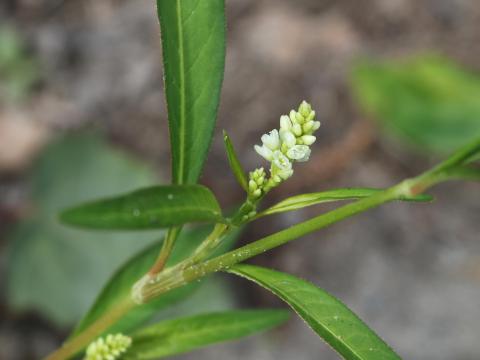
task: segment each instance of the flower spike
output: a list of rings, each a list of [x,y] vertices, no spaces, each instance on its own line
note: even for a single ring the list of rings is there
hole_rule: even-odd
[[[294,110],[290,111],[289,115],[282,115],[280,118],[280,128],[271,131],[261,137],[262,145],[255,145],[254,148],[257,153],[270,163],[270,177],[268,180],[262,167],[250,173],[249,186],[249,198],[253,199],[257,199],[279,184],[293,175],[293,162],[307,162],[311,153],[310,146],[316,141],[316,137],[312,134],[320,127],[320,122],[315,120],[315,112],[309,103],[303,101],[299,106],[298,111]],[[257,182],[260,177],[262,182]]]
[[[132,342],[130,337],[120,334],[114,335],[110,334],[104,338],[100,338],[91,343],[87,348],[86,353],[84,360],[114,360],[119,359],[122,354],[129,348]]]

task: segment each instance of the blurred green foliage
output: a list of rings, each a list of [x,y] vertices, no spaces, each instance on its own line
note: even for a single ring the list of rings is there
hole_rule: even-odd
[[[14,30],[3,25],[0,29],[0,98],[4,98],[8,101],[20,100],[27,96],[35,83],[39,80],[40,74],[38,65],[34,59],[28,54],[21,38]]]
[[[8,301],[15,310],[35,309],[61,326],[71,325],[86,311],[96,295],[114,270],[134,253],[161,236],[161,232],[94,232],[72,229],[60,224],[57,218],[58,212],[68,206],[102,196],[107,196],[149,185],[155,182],[155,177],[150,169],[108,145],[98,136],[82,134],[65,137],[48,147],[39,158],[31,176],[32,213],[15,227],[9,240],[8,289],[7,293]]]
[[[434,55],[423,55],[401,62],[364,62],[355,67],[352,79],[352,85],[357,99],[364,112],[377,120],[392,134],[418,150],[429,153],[445,154],[480,136],[480,77],[463,69],[448,59]]]

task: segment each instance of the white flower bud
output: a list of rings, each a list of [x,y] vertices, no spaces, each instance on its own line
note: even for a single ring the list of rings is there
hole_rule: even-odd
[[[318,121],[314,121],[313,127],[312,130],[313,131],[319,130],[317,129],[320,127],[321,123]]]
[[[311,151],[309,147],[306,145],[295,145],[295,146],[288,150],[287,154],[288,158],[301,162],[304,162],[308,160],[310,156]]]
[[[290,119],[287,115],[282,115],[280,118],[280,126],[281,130],[285,130],[288,131],[291,129],[292,125],[292,123]]]
[[[308,146],[312,145],[315,142],[316,138],[315,136],[311,135],[303,135],[301,138],[304,144]]]
[[[296,117],[296,112],[295,110],[291,110],[289,114],[290,119],[293,125],[294,124],[297,122]]]
[[[280,141],[279,137],[278,130],[274,129],[268,134],[264,134],[261,138],[263,145],[273,151],[279,149],[280,145]]]
[[[273,157],[273,151],[268,148],[264,146],[255,145],[254,148],[257,153],[261,156],[268,161],[272,161]]]
[[[302,134],[302,128],[300,124],[298,123],[297,123],[293,125],[292,130],[293,134],[296,136],[301,136]]]
[[[283,144],[285,144],[288,149],[296,144],[296,140],[295,136],[292,132],[288,131],[283,131],[283,129],[280,133],[281,141],[282,139]]]

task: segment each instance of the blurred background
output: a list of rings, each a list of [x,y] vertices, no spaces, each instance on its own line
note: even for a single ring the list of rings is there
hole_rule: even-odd
[[[38,359],[57,347],[90,304],[111,273],[130,255],[159,237],[158,232],[126,233],[95,233],[64,228],[55,220],[58,210],[77,202],[169,180],[169,143],[163,92],[159,32],[153,0],[1,0],[0,15],[0,359]],[[247,170],[263,163],[252,149],[262,133],[277,126],[278,118],[305,99],[312,103],[322,123],[311,161],[297,166],[295,176],[268,197],[271,203],[289,195],[348,186],[385,187],[420,172],[480,133],[480,10],[479,0],[227,0],[228,36],[226,72],[216,135],[201,182],[211,187],[224,207],[232,207],[243,199],[242,191],[230,174],[220,135],[223,128],[228,131]],[[292,273],[308,279],[343,300],[406,359],[480,359],[480,190],[478,183],[443,184],[431,191],[437,200],[429,204],[395,203],[378,208],[254,259],[254,263]],[[178,359],[335,359],[339,358],[299,320],[293,317],[287,324],[268,334],[195,352]],[[219,276],[204,284],[191,298],[163,316],[217,310],[234,307],[278,307],[284,305],[263,290],[241,280]],[[252,224],[241,236],[239,243],[246,243],[329,209],[325,205],[274,217]]]

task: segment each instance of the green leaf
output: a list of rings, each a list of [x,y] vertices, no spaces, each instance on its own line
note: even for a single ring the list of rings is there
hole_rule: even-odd
[[[308,282],[287,274],[259,267],[247,265],[237,265],[228,271],[254,282],[270,291],[291,306],[304,321],[324,340],[346,359],[351,360],[375,360],[400,359],[387,344],[376,335],[369,327],[341,302],[325,291]]]
[[[222,221],[220,208],[214,196],[207,187],[199,185],[169,185],[165,186],[157,186],[139,190],[128,194],[106,199],[95,201],[66,210],[61,215],[61,220],[66,224],[95,229],[141,229],[164,228],[192,222],[218,222]]]
[[[84,330],[108,310],[112,308],[119,300],[129,295],[133,284],[149,270],[157,257],[161,247],[161,243],[156,243],[142,251],[133,257],[118,270],[111,278],[101,292],[88,312],[80,322],[71,336],[74,336]],[[154,300],[146,304],[134,308],[123,318],[112,327],[108,332],[126,332],[142,324],[159,311],[189,296],[192,292],[199,285],[198,281],[169,292]],[[203,227],[181,232],[172,253],[167,263],[167,266],[172,266],[193,253],[196,248],[211,231],[211,227]],[[224,242],[231,245],[238,236],[239,230],[228,234]]]
[[[157,0],[158,15],[160,21],[162,38],[166,96],[167,100],[172,154],[172,166],[173,182],[177,184],[195,183],[200,175],[210,144],[215,124],[224,70],[225,54],[225,19],[224,0]]]
[[[150,244],[162,234],[157,231],[135,234],[135,241],[131,241],[132,233],[106,232],[100,233],[69,228],[59,224],[57,217],[58,211],[69,204],[131,190],[137,187],[150,185],[158,182],[152,170],[106,143],[98,136],[79,134],[62,138],[48,146],[40,155],[29,177],[30,182],[31,206],[24,219],[18,223],[8,237],[8,265],[7,278],[8,286],[6,294],[10,308],[15,311],[29,311],[34,310],[59,327],[69,327],[79,319],[88,308],[112,272],[135,253]]]
[[[480,77],[463,69],[449,60],[436,56],[422,56],[400,63],[389,62],[381,63],[366,62],[357,66],[354,72],[352,84],[357,98],[364,111],[382,123],[389,132],[403,140],[408,144],[420,150],[444,154],[456,149],[480,135]]]
[[[248,181],[244,170],[237,156],[232,143],[227,133],[224,130],[224,142],[230,167],[236,179],[241,186],[244,190],[248,191]]]
[[[364,188],[346,188],[344,189],[338,189],[320,192],[304,194],[290,197],[261,212],[256,217],[256,218],[277,213],[287,212],[322,203],[344,200],[349,200],[369,197],[384,190],[380,189]],[[407,197],[398,200],[425,202],[423,201],[431,201],[433,198],[429,195],[422,195],[424,194],[411,197]]]
[[[220,313],[203,314],[191,317],[177,319],[158,323],[133,334],[131,347],[124,356],[125,359],[134,359],[138,360],[155,359],[183,353],[212,344],[240,338],[261,331],[267,330],[277,326],[288,319],[288,312],[283,310],[245,310]]]

